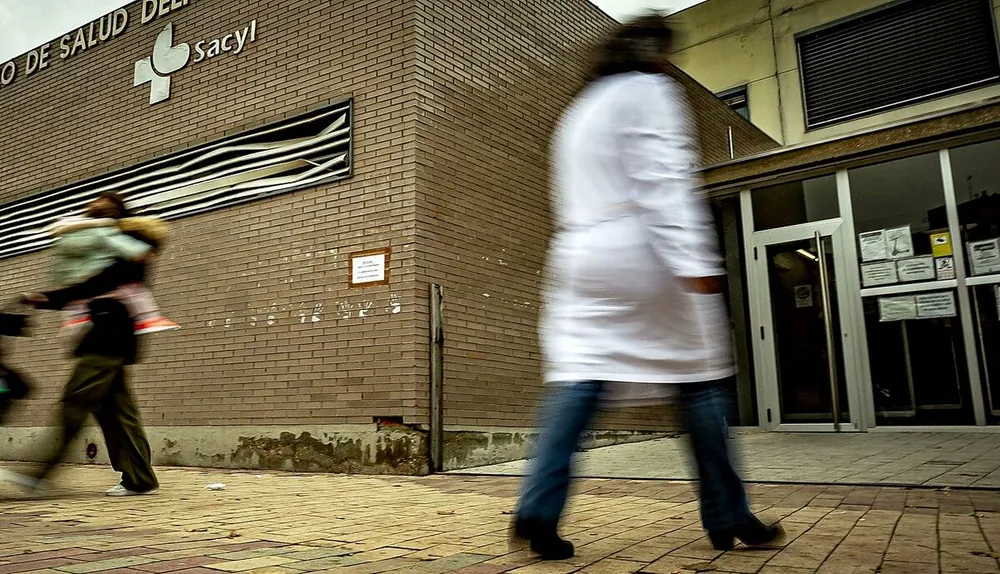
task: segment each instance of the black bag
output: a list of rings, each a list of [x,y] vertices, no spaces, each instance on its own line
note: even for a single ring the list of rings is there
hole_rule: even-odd
[[[31,386],[22,374],[0,362],[0,424],[2,424],[4,417],[14,402],[25,398],[31,393]],[[28,315],[0,311],[0,337],[22,337],[27,336],[28,324]],[[2,349],[0,349],[0,358],[2,358]]]
[[[0,425],[2,425],[7,413],[10,409],[15,401],[26,398],[31,393],[31,387],[27,381],[19,372],[0,363]]]
[[[8,399],[13,400],[19,400],[27,397],[30,392],[31,387],[25,378],[17,371],[0,363],[0,400]]]
[[[0,312],[0,336],[13,337],[22,337],[26,336],[28,325],[28,316],[23,314],[10,313],[6,312]]]

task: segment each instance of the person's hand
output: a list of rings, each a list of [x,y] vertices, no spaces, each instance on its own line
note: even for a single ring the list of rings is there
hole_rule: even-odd
[[[22,303],[33,307],[46,304],[49,302],[49,298],[44,294],[36,292],[22,293],[21,300]]]
[[[723,293],[725,285],[725,276],[715,276],[713,277],[685,278],[683,280],[686,291],[698,294],[719,294]]]
[[[141,264],[151,264],[155,256],[154,252],[151,251],[136,257],[130,260],[132,263]]]

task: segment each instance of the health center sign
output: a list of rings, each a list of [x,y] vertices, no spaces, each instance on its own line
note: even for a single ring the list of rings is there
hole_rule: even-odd
[[[197,64],[225,55],[239,55],[257,40],[257,20],[255,19],[218,36],[198,39],[188,42],[176,42],[174,24],[169,22],[162,28],[148,54],[134,63],[133,87],[149,85],[151,105],[169,99],[171,86],[171,75],[182,69],[190,63]],[[27,78],[44,72],[54,59],[69,60],[78,57],[99,44],[110,42],[127,33],[130,22],[128,9],[120,8],[58,39],[40,46],[17,59],[0,64],[0,97],[3,88],[12,84],[20,78]],[[143,0],[141,8],[141,25],[150,24],[199,0]]]

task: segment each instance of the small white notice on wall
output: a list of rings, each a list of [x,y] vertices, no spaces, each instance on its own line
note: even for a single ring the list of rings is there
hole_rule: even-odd
[[[936,272],[938,280],[951,280],[956,279],[954,258],[949,256],[950,257],[940,257],[935,260]]]
[[[980,275],[996,273],[1000,273],[1000,240],[996,239],[991,240],[971,242],[968,245],[969,256],[973,275]]]
[[[389,249],[382,249],[352,254],[349,256],[351,273],[349,287],[360,287],[388,284],[388,273]]]
[[[905,259],[897,260],[897,265],[898,277],[901,282],[906,282],[932,280],[936,278],[935,264],[933,256],[924,256]]]
[[[859,234],[859,239],[862,261],[866,262],[883,260],[887,258],[886,241],[885,229],[876,231],[868,232]]]
[[[910,226],[905,226],[885,230],[885,236],[887,251],[887,255],[889,259],[899,259],[913,257],[914,251]]]
[[[898,283],[897,267],[895,262],[879,262],[875,263],[869,263],[861,265],[861,273],[862,283],[864,287],[873,287]]]
[[[883,297],[878,299],[880,318],[880,322],[890,322],[914,319],[917,319],[917,313],[915,297],[911,295],[909,296]]]
[[[955,300],[953,292],[941,292],[916,295],[917,314],[919,318],[930,318],[953,317],[957,315]]]

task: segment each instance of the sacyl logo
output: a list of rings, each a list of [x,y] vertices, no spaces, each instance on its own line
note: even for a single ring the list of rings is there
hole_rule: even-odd
[[[170,97],[171,81],[170,75],[185,67],[189,63],[198,64],[223,55],[239,55],[257,39],[257,20],[255,19],[248,24],[221,37],[198,41],[191,44],[183,43],[173,44],[173,23],[166,25],[156,39],[152,55],[135,63],[134,86],[139,86],[150,83],[150,104],[155,104],[166,100]],[[192,45],[196,56],[191,59]]]
[[[157,37],[153,50],[152,56],[135,62],[134,81],[133,86],[136,87],[150,82],[150,105],[167,100],[170,96],[171,80],[170,75],[187,65],[191,51],[189,44],[183,43],[173,46],[173,23],[168,23]]]

